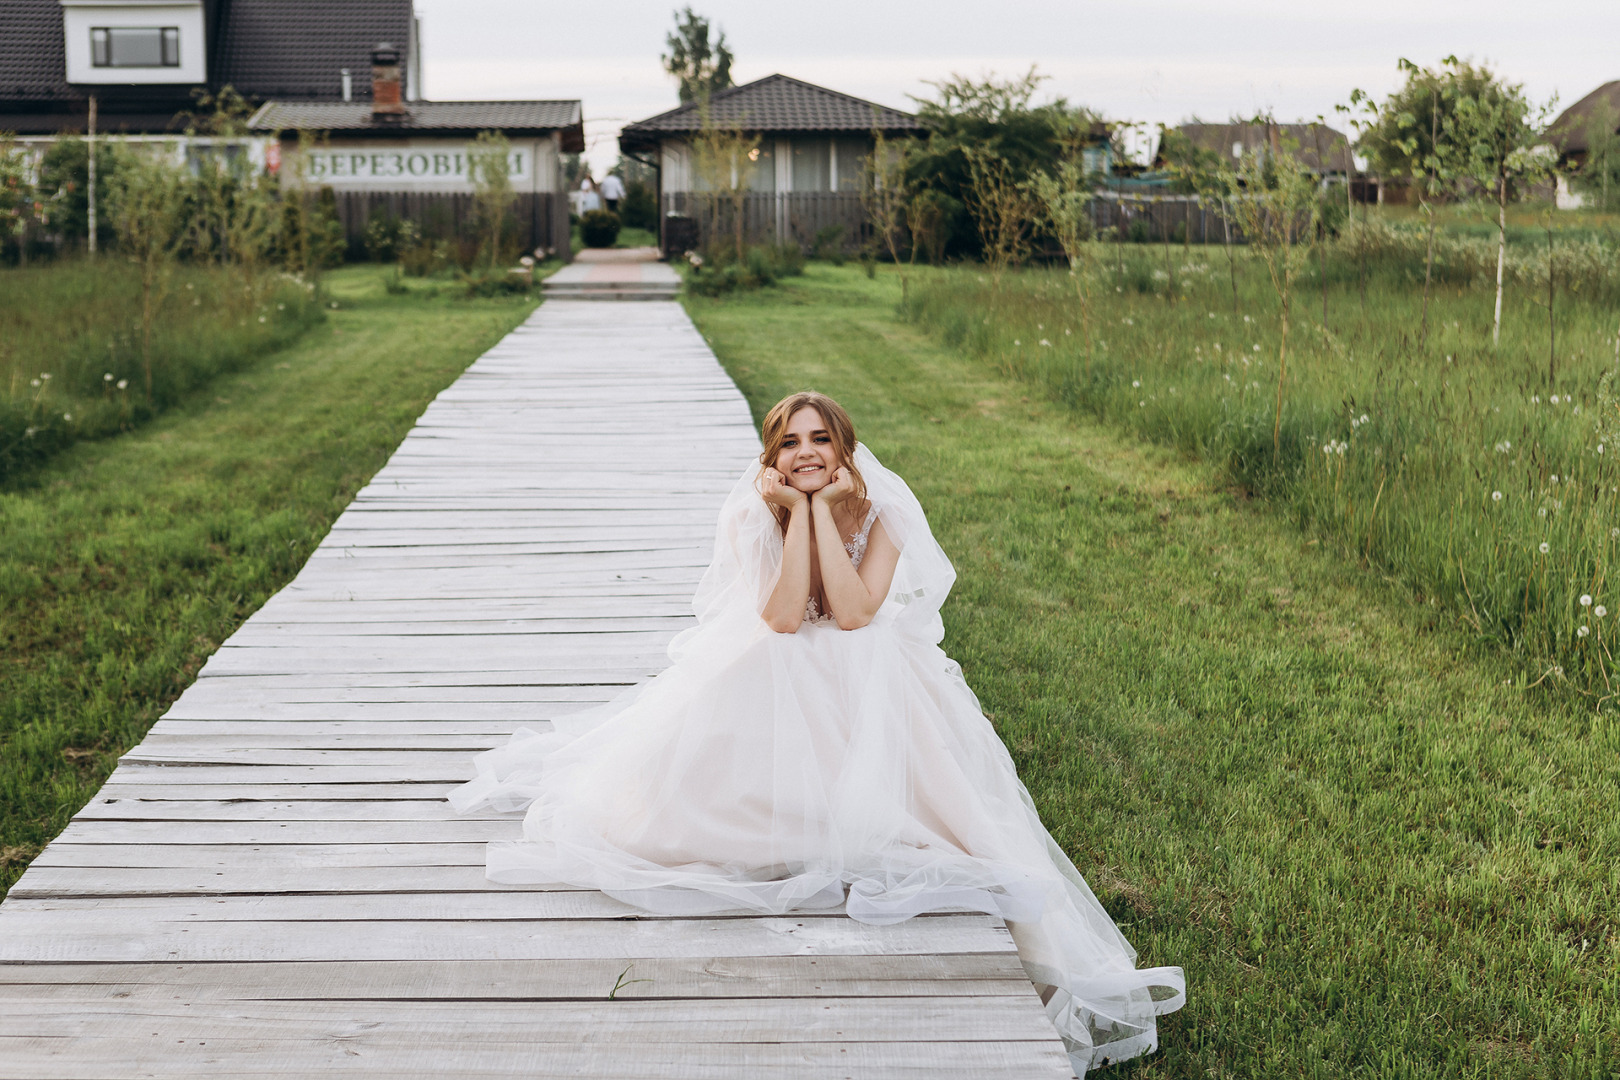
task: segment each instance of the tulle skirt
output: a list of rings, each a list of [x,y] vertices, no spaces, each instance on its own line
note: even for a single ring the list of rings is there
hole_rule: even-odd
[[[829,621],[805,623],[795,635],[773,633],[757,621],[718,635],[713,627],[671,650],[678,662],[655,679],[608,705],[556,721],[551,732],[518,731],[509,745],[479,756],[476,778],[450,796],[456,808],[526,809],[522,840],[489,845],[488,876],[501,883],[563,883],[594,889],[651,912],[683,916],[741,909],[773,914],[845,904],[848,916],[867,923],[893,923],[927,911],[969,909],[1000,915],[1007,921],[1021,957],[1078,1069],[1134,1056],[1156,1048],[1155,1016],[1181,1007],[1185,985],[1180,968],[1135,969],[1135,954],[1063,852],[1048,836],[1008,755],[955,664],[939,649],[880,623],[845,632]],[[724,650],[701,647],[704,636],[728,641]]]

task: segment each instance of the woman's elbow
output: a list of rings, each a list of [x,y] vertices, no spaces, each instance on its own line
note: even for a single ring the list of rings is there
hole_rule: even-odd
[[[871,621],[872,617],[870,613],[861,612],[837,618],[837,625],[843,630],[854,630],[867,626]]]
[[[802,624],[802,620],[790,620],[786,618],[766,618],[766,625],[774,632],[782,634],[794,634]]]

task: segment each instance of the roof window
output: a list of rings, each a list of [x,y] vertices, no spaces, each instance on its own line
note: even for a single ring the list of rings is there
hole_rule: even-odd
[[[180,66],[179,45],[179,30],[175,27],[95,27],[91,29],[91,56],[93,68],[163,68]]]

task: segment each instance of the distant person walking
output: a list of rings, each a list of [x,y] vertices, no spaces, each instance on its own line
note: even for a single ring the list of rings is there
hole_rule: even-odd
[[[625,196],[625,189],[621,178],[615,174],[609,173],[602,181],[600,185],[600,193],[608,211],[617,213],[620,202]]]
[[[601,209],[601,199],[597,185],[588,172],[581,177],[579,191],[579,213],[582,214]]]

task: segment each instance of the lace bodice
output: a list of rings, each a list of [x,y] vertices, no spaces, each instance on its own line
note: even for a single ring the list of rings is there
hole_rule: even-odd
[[[851,559],[852,566],[858,571],[866,552],[871,527],[876,518],[878,510],[875,504],[870,507],[868,514],[854,537],[845,542],[844,546]],[[831,621],[833,617],[830,613],[822,615],[815,597],[810,595],[806,601],[805,622]]]

